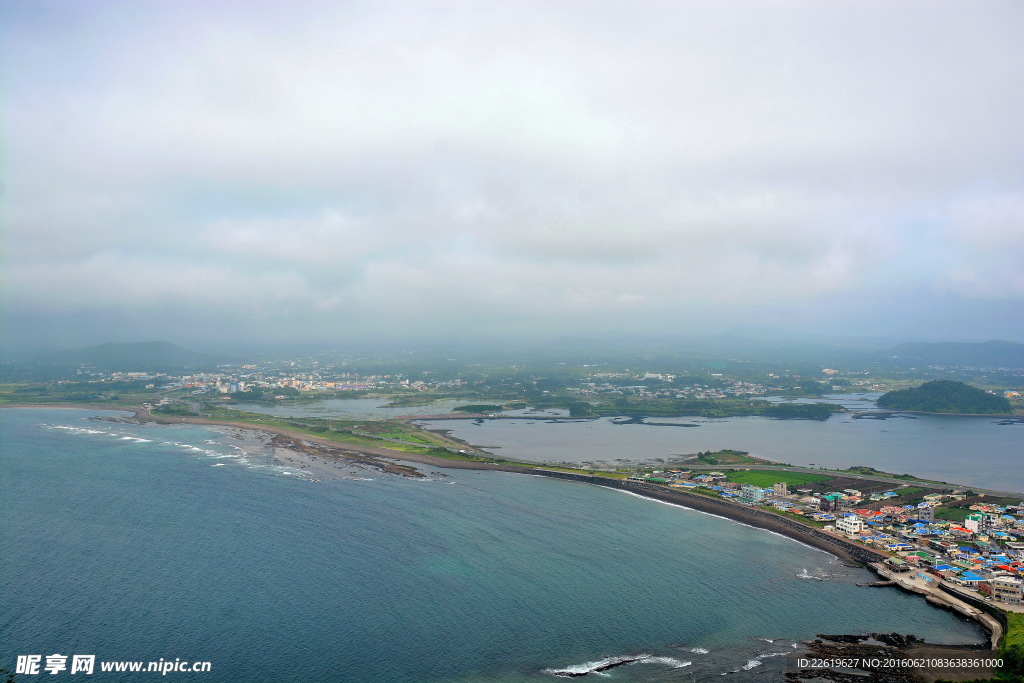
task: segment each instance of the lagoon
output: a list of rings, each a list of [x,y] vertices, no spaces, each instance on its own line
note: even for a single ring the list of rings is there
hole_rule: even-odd
[[[674,457],[729,448],[748,452],[753,456],[790,464],[840,469],[858,464],[893,473],[909,473],[923,478],[1001,490],[1024,491],[1024,424],[1000,424],[996,418],[922,415],[911,417],[898,416],[885,419],[855,419],[849,414],[835,414],[826,421],[772,419],[763,417],[703,418],[652,418],[657,424],[617,424],[616,418],[575,421],[529,419],[468,421],[442,420],[423,422],[424,428],[448,430],[453,436],[507,458],[554,462],[602,462],[614,465],[618,460],[639,461]]]

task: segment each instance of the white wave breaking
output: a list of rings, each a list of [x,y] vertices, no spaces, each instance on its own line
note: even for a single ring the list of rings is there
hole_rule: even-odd
[[[808,572],[807,568],[801,568],[801,572],[796,574],[796,577],[802,579],[808,579],[820,581],[824,581],[828,580],[829,575],[825,572],[815,573]]]
[[[175,441],[157,441],[160,446],[177,448],[187,452],[217,460],[230,460],[251,470],[263,470],[278,476],[287,476],[292,478],[313,481],[319,480],[288,467],[276,466],[270,463],[258,462],[247,456],[255,455],[248,450],[236,444],[225,444],[213,439],[206,439],[202,441],[205,447],[191,443]],[[104,436],[134,443],[153,443],[154,439],[149,439],[120,431],[112,431],[78,426],[42,423],[37,425],[47,429],[60,430],[72,433]],[[224,466],[224,462],[212,464],[213,467]]]
[[[74,432],[93,434],[112,435],[111,433],[102,430],[98,430],[81,427],[62,425],[41,424],[41,426],[51,429],[64,430]]]
[[[545,669],[544,673],[560,677],[579,677],[591,674],[600,674],[609,669],[619,666],[637,664],[658,664],[675,668],[683,668],[689,666],[693,663],[672,657],[647,654],[640,654],[631,656],[623,655],[608,657],[603,659],[570,666],[558,669],[551,668]]]

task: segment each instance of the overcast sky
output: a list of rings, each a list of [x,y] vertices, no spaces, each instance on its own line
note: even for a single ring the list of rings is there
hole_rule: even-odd
[[[419,336],[644,332],[702,334],[765,325],[794,332],[957,340],[1024,337],[1024,2],[1008,1],[735,0],[609,1],[133,2],[0,0],[4,334],[13,346],[74,347],[109,341],[169,340],[192,346],[241,340],[324,342],[368,335]]]

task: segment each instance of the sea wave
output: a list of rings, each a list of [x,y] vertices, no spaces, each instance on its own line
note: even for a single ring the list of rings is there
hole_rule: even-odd
[[[601,673],[615,667],[637,663],[642,664],[658,664],[675,668],[683,668],[689,666],[693,663],[672,657],[647,654],[639,655],[623,655],[607,657],[603,659],[570,666],[559,669],[545,669],[544,673],[560,677],[581,677],[593,673]]]
[[[140,443],[150,443],[152,440],[128,434],[118,431],[111,431],[81,427],[66,425],[58,425],[42,423],[39,426],[55,430],[62,430],[75,433],[109,436],[115,438]]]
[[[203,454],[210,457],[221,459],[239,459],[240,462],[246,463],[241,454],[231,453],[204,448],[187,443],[172,441],[162,441],[159,445],[168,446],[173,446],[194,452]]]
[[[824,581],[828,580],[829,575],[824,572],[820,572],[816,574],[810,572],[805,568],[801,568],[801,572],[796,574],[796,577],[802,579],[810,579],[820,581]]]
[[[758,654],[754,657],[748,660],[741,667],[728,671],[722,672],[720,676],[730,675],[752,670],[764,664],[764,660],[776,657],[790,655],[791,651],[783,651],[779,652],[769,652]],[[774,640],[766,638],[755,638],[758,640],[769,643],[774,643]],[[797,646],[797,643],[791,643],[794,650]]]
[[[81,427],[62,425],[53,425],[44,423],[39,425],[49,429],[64,430],[74,432],[93,434],[112,435],[111,433],[102,430],[98,430]]]

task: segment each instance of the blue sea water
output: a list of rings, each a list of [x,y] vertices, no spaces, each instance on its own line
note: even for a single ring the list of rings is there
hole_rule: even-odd
[[[17,654],[95,654],[98,660],[210,660],[209,674],[169,673],[175,681],[507,682],[556,680],[556,670],[585,669],[609,657],[646,655],[639,662],[589,676],[615,681],[751,680],[777,680],[795,644],[818,633],[904,632],[940,643],[983,642],[977,626],[896,590],[858,588],[870,575],[789,539],[708,515],[593,486],[512,474],[452,470],[420,480],[366,473],[363,479],[311,481],[219,431],[199,427],[120,424],[89,419],[113,413],[50,409],[0,410],[0,532],[0,667],[13,670]],[[152,679],[156,674],[97,674],[90,681]]]

